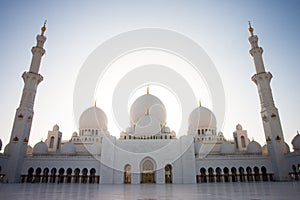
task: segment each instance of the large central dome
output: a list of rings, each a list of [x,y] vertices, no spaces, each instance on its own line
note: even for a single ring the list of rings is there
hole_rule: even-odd
[[[151,115],[151,116],[156,118],[162,125],[166,125],[166,109],[164,105],[160,99],[153,95],[149,94],[146,94],[142,96],[135,100],[131,107],[130,112],[130,117],[131,123],[136,124],[148,111]]]

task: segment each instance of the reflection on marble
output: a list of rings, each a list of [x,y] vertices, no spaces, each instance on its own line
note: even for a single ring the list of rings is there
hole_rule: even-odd
[[[0,199],[6,200],[13,199],[70,199],[110,199],[119,200],[128,199],[145,200],[168,199],[203,199],[207,200],[214,199],[247,199],[251,200],[266,199],[297,199],[300,195],[300,182],[260,182],[258,183],[212,183],[192,185],[175,185],[170,184],[164,185],[147,184],[141,185],[102,185],[80,184],[0,184]]]

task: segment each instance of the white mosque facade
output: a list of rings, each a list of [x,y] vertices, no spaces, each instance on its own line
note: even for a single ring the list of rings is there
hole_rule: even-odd
[[[111,135],[107,129],[107,116],[100,108],[93,106],[84,111],[80,117],[78,133],[74,132],[69,141],[62,141],[62,135],[57,124],[48,133],[47,139],[36,144],[32,148],[28,144],[33,113],[34,99],[38,84],[44,79],[39,73],[41,59],[45,52],[43,47],[46,40],[44,34],[46,29],[44,24],[41,34],[37,36],[37,45],[32,48],[32,60],[29,72],[24,72],[22,76],[25,83],[20,104],[16,112],[15,119],[9,143],[5,146],[4,153],[0,155],[0,181],[7,183],[71,183],[130,184],[153,183],[162,184],[173,183],[184,184],[212,182],[249,182],[299,180],[300,162],[300,134],[296,135],[292,141],[293,150],[285,143],[278,112],[273,100],[270,83],[272,77],[271,73],[265,71],[262,56],[262,48],[258,46],[258,37],[254,35],[251,25],[249,29],[251,34],[249,40],[251,47],[250,54],[252,55],[257,73],[252,78],[258,88],[261,104],[261,116],[265,134],[266,144],[262,147],[258,142],[249,140],[247,131],[239,124],[235,128],[232,139],[225,138],[222,133],[217,131],[217,122],[214,113],[207,108],[200,105],[192,111],[188,119],[189,127],[185,135],[177,138],[176,133],[167,126],[165,106],[159,98],[147,92],[133,103],[130,110],[130,123],[128,128],[120,133],[119,139]],[[0,139],[0,150],[3,144]]]

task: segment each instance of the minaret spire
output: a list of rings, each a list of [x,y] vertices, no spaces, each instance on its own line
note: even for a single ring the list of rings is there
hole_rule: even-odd
[[[262,56],[263,50],[258,44],[258,36],[253,34],[253,29],[249,21],[249,30],[250,34],[249,40],[251,47],[250,53],[253,58],[254,64],[256,70],[256,74],[252,77],[252,81],[254,81],[257,86],[260,99],[261,107],[261,116],[263,124],[265,136],[267,142],[268,150],[270,154],[274,170],[274,180],[288,180],[288,168],[287,168],[284,154],[286,153],[286,146],[279,116],[278,110],[275,106],[271,89],[270,82],[272,78],[272,74],[270,72],[266,72],[265,69]]]
[[[27,145],[29,139],[30,133],[33,117],[34,112],[33,110],[37,87],[43,78],[39,73],[40,63],[41,65],[41,59],[45,52],[45,50],[43,47],[46,40],[44,34],[46,30],[45,23],[41,30],[42,30],[41,35],[37,35],[36,39],[38,43],[32,49],[32,59],[30,67],[29,72],[24,72],[22,77],[24,81],[24,86],[21,99],[20,104],[16,111],[14,122],[11,134],[10,142],[8,166],[7,166],[9,170],[7,174],[8,182],[13,183],[20,182],[22,168],[23,164],[24,156],[26,155]]]
[[[45,20],[44,23],[43,27],[41,29],[41,35],[43,36],[46,31],[46,26],[47,20]]]
[[[251,25],[251,23],[252,22],[248,21],[249,27],[248,29],[251,35],[252,36],[253,36],[253,32],[254,30]]]

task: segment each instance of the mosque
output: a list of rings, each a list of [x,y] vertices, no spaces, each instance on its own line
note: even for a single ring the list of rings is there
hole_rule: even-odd
[[[178,137],[166,124],[166,108],[160,99],[149,92],[139,97],[131,106],[129,114],[130,120],[129,128],[120,133],[119,139],[111,135],[107,128],[107,118],[105,113],[96,105],[85,110],[80,116],[78,132],[74,132],[68,141],[62,141],[62,134],[58,125],[54,125],[52,130],[48,131],[47,140],[39,142],[32,147],[28,143],[33,116],[34,102],[38,84],[44,79],[39,72],[42,57],[45,53],[44,45],[46,28],[45,23],[41,30],[41,34],[37,35],[37,44],[32,49],[32,59],[29,71],[23,73],[24,87],[19,107],[17,108],[9,144],[4,147],[4,153],[0,155],[0,181],[4,183],[34,183],[99,184],[141,184],[145,183],[160,184],[191,184],[213,182],[251,182],[299,180],[300,172],[300,137],[299,132],[292,140],[293,149],[291,152],[284,138],[278,111],[274,103],[270,83],[273,74],[265,71],[262,55],[263,50],[258,44],[258,37],[253,32],[253,27],[249,26],[250,35],[249,40],[251,47],[250,53],[253,58],[256,72],[252,79],[257,86],[261,104],[261,117],[267,144],[262,147],[258,142],[249,139],[247,131],[239,123],[236,127],[232,138],[225,138],[222,132],[218,132],[216,118],[213,112],[207,108],[200,105],[192,110],[188,119],[189,125],[188,130],[184,136]],[[0,139],[0,150],[3,144]]]

